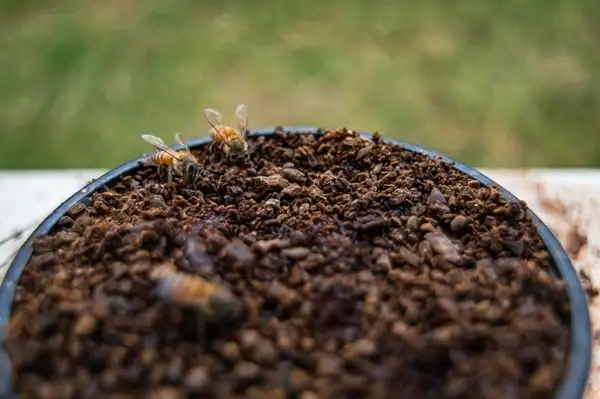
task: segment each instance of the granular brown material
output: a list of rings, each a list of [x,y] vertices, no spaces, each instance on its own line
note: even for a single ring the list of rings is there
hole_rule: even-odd
[[[165,398],[201,397],[294,398],[551,398],[564,373],[568,352],[570,311],[564,283],[550,276],[551,260],[521,202],[505,202],[497,189],[482,186],[443,162],[383,142],[376,134],[372,142],[343,129],[326,136],[277,134],[249,140],[253,151],[248,163],[232,164],[219,153],[208,155],[207,147],[194,153],[212,171],[205,171],[196,190],[158,181],[154,169],[141,169],[112,187],[93,195],[90,205],[75,205],[50,235],[39,238],[21,279],[15,299],[6,345],[12,362],[14,390],[25,397],[95,398],[140,397]],[[153,274],[166,265],[224,284],[237,296],[245,308],[238,321],[225,324],[205,324],[196,313],[153,297]]]

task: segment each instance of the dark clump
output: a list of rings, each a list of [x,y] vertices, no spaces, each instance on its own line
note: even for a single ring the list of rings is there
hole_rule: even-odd
[[[597,288],[592,282],[591,278],[585,271],[581,270],[580,270],[578,274],[581,282],[587,295],[590,299],[594,298],[598,296],[599,292]]]
[[[320,136],[281,134],[250,140],[251,158],[234,164],[204,147],[194,153],[206,168],[195,188],[161,182],[153,169],[143,168],[102,193],[94,193],[89,204],[76,204],[52,234],[38,238],[17,290],[5,345],[11,359],[14,390],[23,397],[306,398],[551,398],[563,376],[568,355],[570,309],[564,282],[552,278],[551,260],[521,202],[507,202],[496,188],[480,185],[446,163],[384,142],[377,133],[372,142],[344,129]],[[214,295],[208,305],[226,309],[233,295],[243,308],[237,321],[224,323],[203,318],[202,312],[156,298],[156,280],[170,269],[204,278],[229,290]]]

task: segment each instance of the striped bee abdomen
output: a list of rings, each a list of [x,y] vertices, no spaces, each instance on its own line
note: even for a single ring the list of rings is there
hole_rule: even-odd
[[[170,302],[185,305],[193,305],[199,302],[207,302],[210,298],[214,290],[213,286],[199,277],[186,276],[181,274],[175,273],[161,279],[158,284],[157,289],[157,293],[161,298]]]

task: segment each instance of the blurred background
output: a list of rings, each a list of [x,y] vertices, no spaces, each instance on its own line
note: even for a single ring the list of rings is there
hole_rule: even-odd
[[[196,0],[161,1],[157,0],[0,0],[0,168],[108,168],[153,150],[140,139],[140,132],[153,132],[172,144],[175,131],[181,131],[189,138],[206,135],[208,127],[202,112],[205,107],[217,108],[230,123],[238,103],[247,103],[252,127],[301,124],[374,131],[438,150],[469,164],[490,167],[531,167],[600,166],[600,85],[596,73],[600,67],[600,6],[593,0],[413,1],[389,0]]]

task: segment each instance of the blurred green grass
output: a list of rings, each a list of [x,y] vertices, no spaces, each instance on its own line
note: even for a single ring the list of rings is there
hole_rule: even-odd
[[[249,107],[251,127],[299,124],[374,130],[441,151],[465,163],[502,167],[537,166],[600,166],[600,83],[595,72],[600,70],[600,9],[593,0],[465,1],[404,2],[393,0],[216,1],[56,0],[50,3],[31,0],[0,0],[0,168],[69,168],[110,167],[153,150],[140,139],[140,132],[153,132],[172,142],[174,132],[181,131],[189,138],[206,134],[207,126],[202,112],[205,107],[217,108],[231,122],[236,104],[243,102]]]

